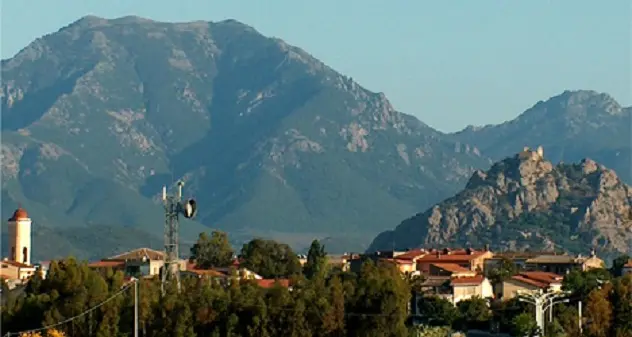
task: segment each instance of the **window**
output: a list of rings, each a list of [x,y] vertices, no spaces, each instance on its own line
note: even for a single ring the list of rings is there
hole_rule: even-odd
[[[25,247],[23,249],[23,263],[27,264],[28,263],[28,259],[27,257],[28,253],[28,249],[29,248]]]
[[[11,250],[11,259],[15,261],[16,260],[17,260],[16,252],[16,248],[14,247],[12,247]]]

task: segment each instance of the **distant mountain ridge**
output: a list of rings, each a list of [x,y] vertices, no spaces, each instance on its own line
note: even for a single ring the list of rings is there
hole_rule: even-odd
[[[489,245],[496,250],[546,250],[559,249],[579,253],[586,253],[592,248],[603,254],[632,253],[632,188],[621,181],[613,171],[589,159],[584,159],[578,164],[563,164],[555,165],[544,159],[544,151],[526,150],[496,163],[487,171],[475,171],[463,191],[404,221],[393,230],[384,232],[375,238],[369,250],[398,248],[454,246],[471,247]]]
[[[502,124],[479,127],[470,126],[459,132],[452,134],[456,140],[475,146],[484,154],[498,161],[511,155],[524,146],[535,147],[541,144],[547,151],[547,158],[555,163],[562,161],[574,162],[589,157],[613,169],[628,183],[632,183],[631,158],[631,121],[632,107],[623,107],[610,95],[590,90],[568,90],[559,95],[537,103],[516,118]]]
[[[163,23],[136,17],[127,17],[110,20],[88,16],[33,42],[11,59],[2,61],[2,206],[5,218],[18,202],[27,208],[39,227],[54,233],[86,233],[67,237],[66,248],[52,247],[40,256],[76,251],[79,256],[92,256],[86,241],[95,244],[94,252],[135,244],[114,239],[132,227],[160,244],[163,222],[160,207],[154,200],[162,185],[183,178],[186,196],[195,196],[201,205],[198,221],[182,225],[183,240],[190,243],[200,231],[216,228],[227,230],[235,237],[272,236],[301,247],[314,238],[330,237],[344,249],[359,247],[373,235],[420,208],[424,208],[458,190],[476,168],[488,165],[491,161],[474,148],[433,129],[413,117],[396,111],[383,94],[371,92],[299,49],[278,39],[264,37],[251,27],[233,20],[218,22]],[[113,231],[109,238],[90,231],[97,227]]]
[[[588,156],[618,172],[624,180],[630,181],[629,108],[620,107],[610,96],[592,91],[569,91],[538,104],[511,122],[449,134],[438,132],[414,117],[395,110],[384,94],[371,92],[303,51],[279,39],[262,36],[254,28],[233,20],[214,22],[163,23],[133,16],[109,20],[89,15],[30,44],[9,60],[3,60],[0,99],[2,114],[2,214],[6,219],[20,202],[34,218],[36,258],[70,254],[86,258],[145,245],[161,247],[163,219],[157,196],[162,185],[185,179],[185,194],[200,201],[199,218],[182,224],[182,242],[190,244],[199,232],[216,228],[227,230],[238,243],[254,236],[274,237],[301,249],[314,238],[327,238],[329,252],[364,249],[373,236],[413,214],[457,193],[476,169],[483,169],[526,146],[544,145],[550,161],[577,161]],[[54,236],[65,243],[56,245],[46,240]]]

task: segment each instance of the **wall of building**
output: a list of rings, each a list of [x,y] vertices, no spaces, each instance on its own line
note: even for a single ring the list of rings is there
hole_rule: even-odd
[[[9,243],[9,259],[15,261],[27,264],[31,264],[31,219],[20,219],[16,221],[9,221],[8,225]]]
[[[534,291],[539,289],[538,287],[510,279],[503,282],[502,292],[503,300],[508,300],[515,297],[519,291]]]

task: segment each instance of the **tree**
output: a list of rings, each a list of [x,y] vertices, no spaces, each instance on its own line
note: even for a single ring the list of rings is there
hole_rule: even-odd
[[[613,317],[613,310],[612,305],[609,300],[610,294],[612,290],[612,285],[608,283],[604,285],[601,289],[594,289],[588,296],[586,307],[586,319],[588,323],[585,332],[589,337],[605,337],[612,336],[611,333]]]
[[[228,236],[225,232],[217,231],[212,231],[210,238],[207,233],[201,233],[198,238],[197,242],[191,248],[191,259],[195,260],[196,264],[199,268],[206,269],[214,267],[229,267],[232,263],[234,252],[229,241]]]
[[[479,297],[476,297],[471,299],[465,300],[458,302],[457,307],[461,323],[460,325],[462,329],[477,329],[484,330],[489,328],[492,315],[486,300]]]
[[[546,331],[546,336],[549,337],[568,337],[568,334],[567,334],[562,326],[559,321],[555,320],[551,322],[547,323],[545,331]]]
[[[347,320],[348,334],[352,337],[379,337],[383,336],[402,337],[407,335],[406,322],[410,297],[410,289],[398,269],[392,263],[380,263],[376,266],[372,261],[368,260],[362,265],[352,301],[349,306],[351,312],[356,313]]]
[[[434,296],[421,297],[417,303],[419,314],[428,326],[444,326],[446,325],[451,326],[459,317],[459,313],[452,303],[446,299]]]
[[[283,244],[272,240],[254,239],[243,246],[241,253],[241,257],[243,261],[242,265],[247,268],[255,272],[265,278],[284,278],[301,272],[301,266],[297,256],[287,244]]]
[[[563,284],[563,289],[566,290],[571,291],[573,295],[578,296],[582,299],[586,299],[589,293],[593,290],[598,288],[602,283],[611,279],[610,273],[605,269],[594,269],[586,271],[573,270],[564,277]]]
[[[566,333],[568,337],[580,337],[580,333],[578,325],[578,311],[575,305],[563,305],[561,304],[556,306],[555,315],[556,313],[556,319],[560,324]]]
[[[613,287],[611,295],[611,302],[613,310],[613,329],[614,331],[613,336],[632,336],[632,275],[627,275],[624,277],[620,277],[613,282]]]
[[[626,263],[632,259],[629,255],[621,255],[613,260],[613,262],[611,270],[612,274],[616,277],[622,276],[622,274],[623,268]]]
[[[539,335],[539,330],[536,322],[532,314],[528,313],[523,313],[516,316],[513,320],[513,332],[515,336],[520,337],[534,337]]]
[[[322,275],[326,271],[327,263],[327,256],[323,247],[318,240],[313,240],[309,249],[306,262],[304,268],[304,273],[307,278],[311,279],[317,275]]]
[[[489,273],[489,278],[494,286],[498,284],[501,283],[517,273],[518,269],[514,262],[510,259],[506,257],[501,257],[500,262],[498,267],[493,269]]]

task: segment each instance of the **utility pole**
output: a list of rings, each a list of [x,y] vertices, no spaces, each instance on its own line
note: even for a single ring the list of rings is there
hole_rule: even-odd
[[[186,218],[193,218],[197,212],[197,202],[193,199],[189,199],[185,202],[182,202],[182,188],[185,182],[177,181],[177,190],[175,196],[167,194],[166,186],[163,186],[162,194],[162,198],[165,214],[164,237],[165,243],[164,260],[162,274],[162,282],[161,286],[162,294],[165,295],[167,287],[165,286],[170,282],[175,282],[177,286],[177,290],[180,291],[180,283],[179,238],[178,232],[179,228],[179,215],[181,214]]]

